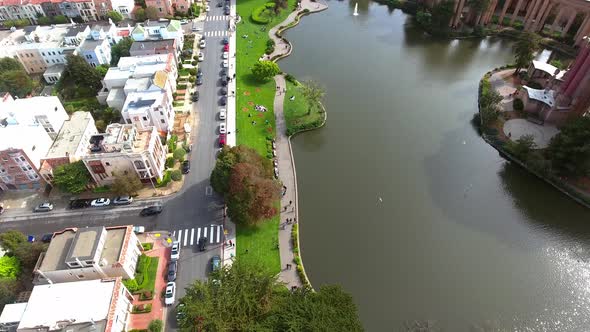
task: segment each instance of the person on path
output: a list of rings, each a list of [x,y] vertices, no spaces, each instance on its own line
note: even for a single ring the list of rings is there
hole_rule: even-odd
[[[290,199],[289,204],[290,205],[292,205],[292,201]]]

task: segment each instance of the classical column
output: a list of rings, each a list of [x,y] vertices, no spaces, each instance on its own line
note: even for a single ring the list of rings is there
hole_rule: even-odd
[[[590,67],[590,56],[587,56],[582,65],[576,73],[575,71],[575,75],[567,88],[565,92],[565,94],[571,97],[575,97],[574,95],[578,87],[578,86]]]
[[[466,0],[460,0],[460,2],[456,12],[455,13],[455,17],[453,21],[453,27],[455,27],[456,28],[458,23],[459,23],[463,9],[465,1]]]
[[[563,93],[570,88],[569,87],[583,64],[585,60],[590,52],[590,47],[581,47],[579,53],[573,63],[570,67],[566,74],[565,73],[564,81],[561,85],[560,89]]]
[[[580,38],[580,34],[582,38],[584,34],[587,27],[587,25],[589,18],[588,14],[585,14],[584,20],[578,29],[574,37],[574,39],[576,43],[576,45]]]
[[[513,13],[510,21],[510,25],[512,25],[517,17],[521,7],[524,0],[518,0],[517,5],[514,12]]]
[[[549,16],[555,4],[556,3],[550,2],[547,7],[540,19],[534,27],[534,31],[538,31],[536,32],[542,31],[542,29],[548,16]]]
[[[533,10],[526,21],[524,25],[524,29],[525,31],[529,31],[531,27],[532,22],[534,21],[538,13],[548,0],[538,0],[533,8]]]
[[[577,13],[575,10],[573,10],[564,29],[561,34],[562,37],[564,37],[567,33],[571,26],[572,25]]]
[[[534,8],[536,7],[538,2],[542,0],[531,0],[527,5],[525,9],[526,13],[524,18],[523,21],[523,25],[526,23],[533,12]]]
[[[509,7],[512,2],[512,0],[506,0],[502,9],[501,15],[500,15],[498,23],[499,25],[503,25],[503,20],[506,13]],[[519,4],[521,1],[523,0],[519,0]]]
[[[492,0],[492,3],[490,7],[484,20],[483,19],[483,24],[485,25],[489,24],[489,23],[495,12],[498,2],[498,0]],[[509,0],[505,0],[507,1]]]
[[[562,6],[561,4],[558,12],[550,28],[550,32],[552,33],[556,28],[559,24],[559,21],[564,11],[563,4]]]

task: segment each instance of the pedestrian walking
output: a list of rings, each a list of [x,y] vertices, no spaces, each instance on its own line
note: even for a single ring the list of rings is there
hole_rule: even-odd
[[[290,205],[292,205],[292,201],[290,199],[289,204]]]
[[[295,224],[297,222],[297,218],[296,217],[293,219]]]
[[[229,240],[229,243],[230,247],[233,247],[233,243],[232,240]]]

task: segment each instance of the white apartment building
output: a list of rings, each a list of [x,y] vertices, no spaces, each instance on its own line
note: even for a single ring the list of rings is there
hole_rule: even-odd
[[[120,278],[108,278],[110,279],[82,281],[35,286],[27,303],[12,304],[5,306],[4,310],[11,311],[10,320],[18,319],[16,332],[63,331],[90,332],[120,332],[128,330],[128,326],[131,314],[133,297],[125,287]]]
[[[0,21],[9,20],[24,19],[28,19],[32,24],[36,24],[38,16],[44,16],[45,14],[41,5],[41,1],[37,0],[0,0]]]
[[[91,144],[88,154],[82,158],[96,184],[100,186],[111,185],[118,175],[135,174],[145,183],[162,179],[165,168],[166,151],[155,127],[151,127],[141,131],[131,124],[111,124],[106,129],[105,133],[91,137]]]
[[[131,37],[136,41],[158,40],[167,39],[175,39],[178,50],[181,51],[184,39],[184,35],[180,21],[176,20],[147,20],[144,24],[138,23],[131,31]]]
[[[47,251],[41,254],[34,269],[35,277],[35,284],[72,282],[72,281],[119,277],[126,279],[134,278],[138,258],[141,253],[141,245],[134,232],[132,226],[116,226],[107,228],[101,227],[71,228],[54,233]]]

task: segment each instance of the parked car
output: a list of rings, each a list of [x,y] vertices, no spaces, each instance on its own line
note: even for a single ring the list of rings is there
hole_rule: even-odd
[[[201,77],[202,79],[203,74],[202,70],[199,68],[197,70],[197,78]]]
[[[206,5],[205,10],[207,12],[211,11],[210,10],[210,6],[208,5]]]
[[[199,99],[199,92],[197,91],[195,91],[192,96],[192,98],[191,96],[193,102],[197,102]]]
[[[199,43],[199,48],[205,48],[206,46],[206,42],[203,38]]]
[[[216,255],[212,257],[211,262],[211,270],[214,271],[218,270],[221,266],[221,261],[220,256]]]
[[[50,243],[52,239],[53,235],[53,233],[47,233],[42,236],[41,241],[44,243]]]
[[[229,44],[225,44],[223,47],[223,51],[225,52],[229,52]]]
[[[222,2],[217,2],[216,8],[217,7],[223,7],[223,6]]]
[[[226,96],[228,92],[226,88],[224,87],[220,89],[220,93],[221,95]]]
[[[112,202],[115,205],[128,205],[132,203],[133,202],[133,198],[130,196],[118,196],[113,199]]]
[[[52,211],[54,207],[52,203],[48,202],[44,202],[35,207],[33,211],[36,212],[48,212]]]
[[[219,137],[219,146],[222,147],[226,144],[226,134],[220,134]]]
[[[229,57],[229,52],[225,51],[222,53],[222,58],[224,59],[228,59]],[[227,44],[226,46],[228,46]]]
[[[70,209],[78,209],[85,208],[89,206],[90,206],[90,200],[82,199],[74,199],[76,200],[71,200],[69,204]]]
[[[184,174],[188,174],[190,171],[190,161],[188,160],[186,160],[182,162],[182,173]]]
[[[173,305],[175,301],[175,293],[176,287],[175,282],[168,282],[166,286],[165,293],[165,304],[168,306]]]
[[[179,258],[180,245],[179,241],[174,241],[172,244],[171,251],[171,255],[170,257],[172,261],[178,260]]]
[[[226,15],[230,15],[230,8],[226,6],[224,10],[224,14]]]
[[[227,103],[227,98],[226,96],[222,96],[219,101],[219,103],[221,106],[225,106]]]
[[[229,44],[229,40],[228,37],[223,37],[222,42],[225,46],[226,45]]]
[[[188,20],[186,19],[181,19],[180,22],[182,25],[188,24]]]
[[[223,86],[227,86],[228,82],[228,78],[226,76],[222,76],[220,80],[221,85]]]
[[[220,109],[219,115],[219,119],[221,120],[225,120],[226,118],[226,111],[223,107],[222,109]]]
[[[203,80],[202,77],[197,77],[196,81],[196,85],[201,85],[203,84]]]
[[[229,66],[229,61],[226,59],[224,59],[222,63],[222,64],[224,68],[228,68]]]
[[[199,52],[197,56],[198,57],[198,61],[200,62],[204,61],[204,54],[203,52]]]
[[[173,261],[168,264],[167,282],[172,282],[176,280],[177,274],[177,269],[178,265],[177,261]]]
[[[141,216],[150,216],[158,214],[162,212],[163,211],[163,207],[160,205],[153,205],[155,206],[150,206],[145,208],[141,210],[140,215]]]
[[[226,132],[226,125],[223,121],[221,124],[220,122],[219,129],[219,133],[221,134],[225,134]]]
[[[222,68],[221,73],[220,71],[220,76],[224,77],[228,77],[228,70],[226,68]]]
[[[97,198],[99,199],[92,200],[90,204],[93,207],[102,207],[110,205],[110,199],[106,198]]]
[[[198,241],[198,247],[200,251],[205,251],[206,249],[208,239],[205,237],[200,237]]]
[[[145,227],[143,226],[135,226],[134,225],[133,230],[136,234],[141,234],[145,233]]]

